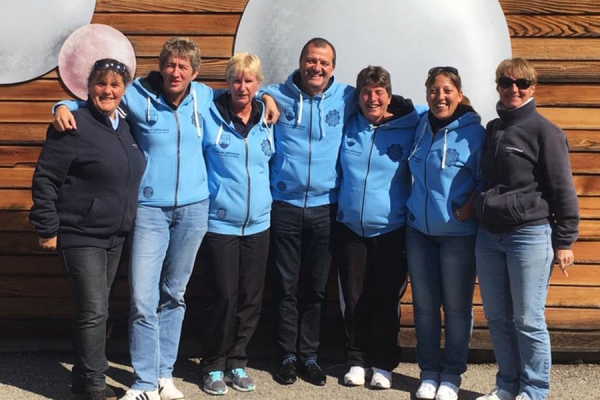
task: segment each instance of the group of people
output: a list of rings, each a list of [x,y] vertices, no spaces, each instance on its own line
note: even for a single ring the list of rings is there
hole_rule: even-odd
[[[72,399],[113,399],[115,393],[105,384],[106,360],[104,347],[109,294],[126,236],[131,235],[129,278],[131,297],[129,339],[134,381],[122,400],[183,400],[172,379],[185,310],[184,294],[199,250],[206,290],[201,361],[204,391],[215,396],[227,393],[229,381],[236,391],[254,391],[256,384],[246,371],[246,349],[259,320],[267,263],[273,267],[277,343],[281,357],[274,377],[280,384],[293,384],[300,373],[310,384],[325,385],[327,377],[318,362],[320,319],[332,258],[338,265],[341,305],[346,333],[348,371],[343,378],[344,385],[386,389],[392,387],[392,371],[399,365],[399,303],[410,278],[421,382],[416,393],[416,399],[456,400],[465,370],[473,322],[472,299],[477,275],[498,367],[494,389],[479,400],[535,400],[547,398],[551,358],[544,309],[550,274],[555,260],[565,274],[574,259],[571,245],[577,239],[578,211],[565,133],[536,112],[533,96],[538,76],[529,62],[519,58],[502,61],[496,72],[498,118],[484,126],[463,91],[459,70],[448,65],[430,68],[425,81],[426,108],[392,92],[390,72],[372,65],[360,70],[355,87],[335,81],[336,48],[324,38],[310,39],[301,50],[299,66],[284,83],[259,88],[264,75],[257,55],[235,53],[226,68],[227,90],[215,90],[195,81],[200,67],[200,50],[192,40],[178,37],[167,40],[159,57],[159,70],[132,82],[126,67],[117,60],[100,59],[90,73],[87,102],[59,102],[33,178],[31,218],[44,248],[59,250],[72,283],[75,300],[74,341],[76,360],[72,373]],[[442,325],[446,345],[441,347]]]

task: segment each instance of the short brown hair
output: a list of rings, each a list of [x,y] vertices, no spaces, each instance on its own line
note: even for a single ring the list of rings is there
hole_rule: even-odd
[[[189,38],[185,37],[172,37],[164,43],[163,47],[159,56],[159,68],[162,69],[165,65],[169,58],[175,56],[189,60],[192,70],[195,72],[200,70],[201,62],[201,52],[199,46]]]

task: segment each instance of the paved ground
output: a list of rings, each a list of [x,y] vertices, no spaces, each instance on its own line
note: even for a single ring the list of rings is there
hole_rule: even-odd
[[[413,363],[402,363],[394,372],[392,390],[376,391],[361,387],[348,388],[339,384],[347,368],[338,362],[325,360],[321,363],[328,375],[328,383],[323,387],[317,387],[300,380],[292,386],[281,386],[272,379],[275,360],[271,358],[257,360],[249,364],[249,372],[257,384],[257,391],[250,393],[240,393],[230,388],[229,392],[221,398],[256,399],[333,400],[376,399],[415,399],[413,394],[418,384],[418,367]],[[65,349],[49,350],[41,346],[30,346],[29,350],[24,350],[22,346],[14,346],[9,343],[3,343],[0,347],[0,400],[9,400],[66,399],[68,394],[69,375],[72,359],[71,353]],[[558,400],[581,399],[600,399],[600,364],[575,363],[555,365],[552,372],[552,389],[550,399]],[[493,384],[495,371],[495,364],[470,364],[464,378],[459,400],[473,400],[481,394],[487,392]],[[201,377],[198,368],[198,360],[191,358],[181,358],[176,365],[175,383],[186,395],[188,400],[215,398],[203,393],[199,388]],[[131,369],[125,356],[110,356],[110,369],[108,373],[108,382],[116,387],[126,389],[131,379]]]

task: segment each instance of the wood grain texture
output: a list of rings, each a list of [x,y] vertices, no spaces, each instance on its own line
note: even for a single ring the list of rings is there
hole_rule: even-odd
[[[151,13],[138,14],[132,13],[113,13],[107,14],[95,13],[90,23],[106,24],[120,31],[126,36],[133,35],[165,35],[176,36],[199,35],[235,35],[240,18],[240,14],[193,14],[183,13],[179,14]]]
[[[576,37],[589,38],[600,37],[600,15],[572,15],[507,15],[506,18],[508,25],[510,37],[563,37],[572,38]]]
[[[199,45],[201,52],[203,58],[209,58],[213,57],[228,58],[233,54],[233,46],[234,40],[233,36],[211,36],[185,35]],[[130,35],[129,38],[134,48],[137,57],[149,57],[154,58],[156,69],[158,69],[158,58],[164,43],[169,37],[160,36],[138,35]],[[142,74],[137,73],[138,77]]]
[[[526,1],[518,0],[499,0],[504,13],[507,14],[551,14],[555,13],[560,14],[600,14],[600,3],[596,0],[530,0]]]
[[[537,107],[538,112],[563,129],[585,129],[600,130],[600,109],[594,108],[569,108]]]
[[[600,218],[600,200],[596,197],[578,197],[579,205],[579,210],[581,218],[596,218],[596,219]],[[599,245],[598,252],[600,258],[600,243]]]
[[[570,149],[572,151],[600,151],[600,130],[572,130],[566,129],[565,131],[568,137]]]
[[[579,61],[583,60],[594,61],[600,60],[600,38],[534,38],[518,38],[512,37],[511,41],[513,56],[526,58],[530,60],[542,60]]]
[[[185,0],[168,0],[170,1],[157,0],[97,0],[95,11],[97,13],[130,12],[136,13],[141,12],[158,12],[162,13],[179,12],[195,13],[202,12],[216,12],[239,13],[243,12],[248,0],[221,0],[217,1],[211,0],[197,0],[193,1]]]
[[[46,132],[49,122],[43,122],[41,123],[0,123],[0,145],[13,144],[13,145],[20,144],[42,144],[44,141],[46,136]]]
[[[600,176],[596,175],[574,175],[573,178],[576,190],[578,195],[591,196],[600,196]],[[600,201],[600,197],[594,200]]]
[[[533,60],[532,63],[537,71],[539,82],[548,83],[554,82],[555,83],[600,83],[600,76],[598,73],[600,66],[600,61],[580,61],[576,62],[568,61],[542,60]]]
[[[534,96],[537,105],[541,107],[551,106],[556,107],[600,107],[600,96],[597,95],[600,91],[600,84],[553,84],[541,83],[536,86]]]
[[[0,168],[0,189],[27,189],[31,188],[31,180],[34,172],[34,168],[30,167],[26,167],[24,168]]]

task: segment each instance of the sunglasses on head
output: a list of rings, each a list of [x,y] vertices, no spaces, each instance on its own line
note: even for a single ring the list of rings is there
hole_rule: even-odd
[[[445,72],[450,73],[455,75],[459,75],[458,69],[454,67],[448,66],[438,66],[431,68],[428,72],[428,76],[438,72]]]
[[[514,84],[516,85],[518,89],[523,89],[521,90],[527,89],[532,85],[532,81],[528,79],[523,78],[519,78],[515,80],[512,79],[505,76],[504,76],[497,78],[497,84],[501,87],[507,89],[505,88],[510,88]]]
[[[126,72],[127,68],[124,64],[117,61],[106,59],[102,59],[94,62],[93,70],[98,70],[102,71],[104,70],[111,69],[116,72],[122,75]]]

